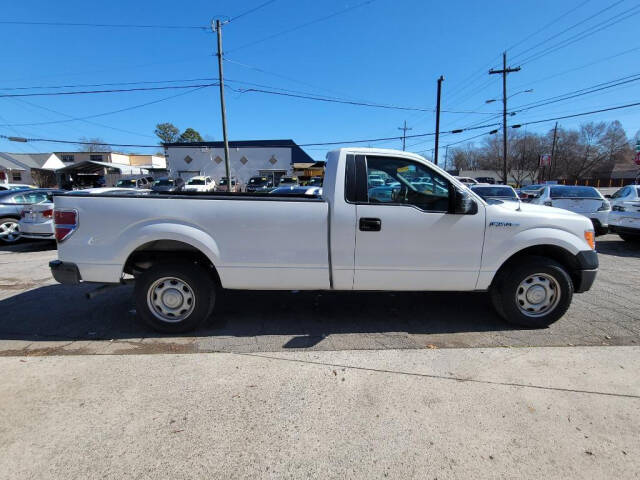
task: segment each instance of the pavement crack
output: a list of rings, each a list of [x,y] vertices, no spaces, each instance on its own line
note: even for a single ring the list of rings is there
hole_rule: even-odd
[[[468,378],[452,376],[401,371],[340,364],[335,364],[309,360],[293,359],[253,353],[240,353],[234,352],[233,355],[238,355],[290,362],[301,363],[337,368],[346,368],[356,370],[378,373],[394,374],[399,375],[434,379],[459,382],[469,382],[490,385],[495,385],[526,388],[550,391],[564,392],[625,398],[640,399],[640,395],[626,394],[559,387],[554,387],[548,386],[486,380]]]

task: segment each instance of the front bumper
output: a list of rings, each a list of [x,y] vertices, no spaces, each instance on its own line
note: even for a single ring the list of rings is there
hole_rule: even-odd
[[[69,284],[76,285],[80,283],[81,279],[78,267],[76,264],[68,262],[63,262],[59,260],[54,260],[49,263],[49,265],[53,276],[55,280],[62,284]]]
[[[574,275],[574,293],[582,293],[588,291],[592,286],[595,280],[599,266],[599,262],[597,252],[593,250],[589,250],[585,251],[581,251],[575,256],[578,267]]]

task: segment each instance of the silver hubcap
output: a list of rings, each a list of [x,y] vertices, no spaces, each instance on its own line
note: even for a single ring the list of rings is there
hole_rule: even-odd
[[[12,222],[11,221],[0,224],[0,239],[7,243],[11,243],[17,241],[20,237],[19,225],[18,222]]]
[[[561,293],[559,284],[552,276],[542,273],[538,273],[526,277],[519,285],[516,291],[516,302],[521,312],[525,315],[531,317],[539,317],[547,314],[553,310],[557,305],[560,299]]]
[[[192,289],[187,283],[180,279],[173,277],[164,277],[155,281],[148,289],[147,299],[149,308],[156,318],[169,323],[177,323],[187,318],[193,311],[195,307],[195,296]]]

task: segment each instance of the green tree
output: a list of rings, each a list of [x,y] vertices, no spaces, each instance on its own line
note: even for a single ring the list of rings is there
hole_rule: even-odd
[[[172,143],[177,141],[179,134],[179,129],[171,123],[158,123],[154,132],[157,137],[159,137],[162,143]]]
[[[191,128],[187,128],[178,138],[178,142],[188,143],[193,142],[202,142],[203,139],[199,132]]]

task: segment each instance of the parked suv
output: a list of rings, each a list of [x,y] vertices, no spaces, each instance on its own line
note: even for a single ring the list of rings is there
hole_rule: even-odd
[[[183,179],[179,177],[173,178],[164,177],[156,180],[151,187],[151,190],[155,192],[164,193],[178,192],[184,189],[185,183]]]
[[[115,187],[120,188],[133,188],[146,189],[150,188],[152,184],[148,179],[152,177],[135,176],[130,177],[124,177],[117,181]]]
[[[592,221],[596,235],[601,235],[607,233],[608,229],[608,219],[611,208],[610,204],[595,187],[585,186],[547,185],[541,190],[539,195],[532,199],[530,203],[556,207],[578,213],[588,218]]]
[[[273,189],[273,183],[271,179],[265,176],[258,176],[254,177],[251,177],[246,187],[246,192],[259,192],[266,193]]]
[[[216,183],[211,177],[207,176],[194,176],[187,181],[184,187],[184,191],[208,192],[215,191],[216,187]]]
[[[222,177],[217,187],[217,191],[226,192],[237,192],[240,190],[240,186],[237,180],[233,176],[231,179],[231,188],[229,188],[229,182],[227,177]]]

